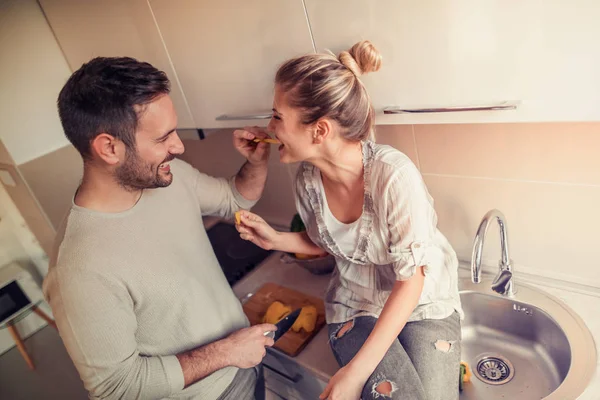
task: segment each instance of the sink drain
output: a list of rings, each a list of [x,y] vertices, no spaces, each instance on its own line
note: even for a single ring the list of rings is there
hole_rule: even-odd
[[[477,363],[476,367],[474,372],[478,379],[479,379],[485,383],[493,385],[500,385],[509,382],[514,376],[514,367],[507,359],[501,356],[495,354],[493,355],[483,355]]]

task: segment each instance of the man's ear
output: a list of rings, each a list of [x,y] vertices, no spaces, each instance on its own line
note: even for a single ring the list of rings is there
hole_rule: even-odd
[[[125,144],[111,135],[106,133],[101,133],[94,138],[91,143],[91,149],[93,154],[98,158],[102,160],[109,165],[113,165],[117,164],[124,159],[125,151]]]
[[[313,137],[313,143],[321,144],[325,138],[329,136],[332,132],[333,128],[332,124],[330,120],[326,118],[322,118],[315,123]]]

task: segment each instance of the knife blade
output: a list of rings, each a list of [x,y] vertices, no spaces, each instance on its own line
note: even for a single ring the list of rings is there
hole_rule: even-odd
[[[301,312],[301,308],[298,308],[275,324],[278,328],[277,331],[270,331],[265,333],[265,337],[266,336],[272,337],[275,342],[285,334],[293,325],[299,316]]]

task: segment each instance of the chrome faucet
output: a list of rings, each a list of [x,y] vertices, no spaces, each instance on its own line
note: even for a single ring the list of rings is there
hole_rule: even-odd
[[[477,284],[481,282],[481,260],[486,233],[491,222],[495,219],[498,223],[500,231],[501,251],[501,259],[499,263],[499,272],[492,284],[492,289],[498,293],[510,297],[514,296],[516,291],[513,280],[512,263],[509,256],[508,239],[506,220],[504,216],[499,210],[494,209],[487,212],[483,218],[478,228],[475,238],[473,248],[471,264],[471,274],[472,282]]]

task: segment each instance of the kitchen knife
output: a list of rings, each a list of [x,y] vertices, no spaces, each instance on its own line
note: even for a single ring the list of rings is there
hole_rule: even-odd
[[[265,337],[266,336],[272,337],[275,342],[285,334],[293,325],[299,316],[301,312],[301,307],[292,312],[275,324],[278,328],[277,331],[270,331],[265,333]]]

